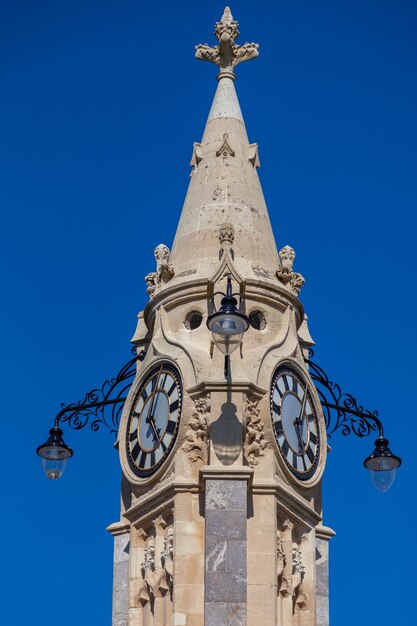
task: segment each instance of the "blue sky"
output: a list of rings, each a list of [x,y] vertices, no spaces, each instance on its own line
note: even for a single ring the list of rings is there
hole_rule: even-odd
[[[2,613],[5,624],[111,624],[112,539],[103,529],[118,518],[120,470],[108,433],[67,432],[66,439],[76,452],[63,478],[54,484],[43,477],[34,450],[44,439],[61,402],[76,401],[127,362],[137,314],[147,302],[143,277],[153,269],[153,248],[160,242],[171,244],[187,187],[192,143],[200,140],[216,84],[214,67],[193,60],[194,44],[213,41],[213,23],[222,15],[223,3],[103,1],[25,2],[18,0],[0,5],[0,176],[2,299],[1,309],[3,446],[1,458],[3,482],[2,549],[4,572]],[[413,564],[417,556],[415,517],[415,323],[417,122],[416,118],[417,6],[406,0],[235,1],[230,8],[240,24],[241,40],[260,42],[260,58],[239,67],[236,86],[251,141],[260,143],[260,175],[278,245],[291,244],[297,252],[296,267],[307,279],[301,295],[316,345],[316,359],[337,382],[369,408],[378,408],[394,451],[405,461],[390,493],[376,493],[361,464],[374,442],[334,435],[324,480],[324,522],[338,532],[331,544],[331,618],[335,626],[417,624]]]

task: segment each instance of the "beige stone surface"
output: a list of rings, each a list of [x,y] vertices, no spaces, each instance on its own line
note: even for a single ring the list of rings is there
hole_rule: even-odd
[[[201,142],[193,144],[191,180],[171,250],[157,238],[146,281],[149,303],[140,314],[133,342],[147,350],[124,407],[119,434],[119,446],[125,493],[121,525],[113,525],[113,533],[131,531],[130,562],[118,589],[128,589],[130,626],[219,626],[203,614],[208,576],[212,576],[211,593],[224,591],[224,615],[238,615],[242,626],[316,626],[316,603],[323,626],[326,601],[327,540],[332,535],[321,527],[321,479],[326,459],[326,438],[324,420],[303,357],[312,341],[298,294],[304,278],[293,268],[295,253],[289,245],[278,253],[257,171],[259,164],[258,147],[249,141],[234,84],[234,65],[258,55],[257,44],[236,45],[237,24],[227,10],[216,26],[219,44],[197,46],[197,58],[217,63],[221,74]],[[135,475],[128,463],[125,447],[128,418],[136,391],[147,374],[164,361],[175,364],[180,373],[183,391],[181,420],[177,439],[168,460],[155,474],[144,479]],[[320,417],[321,459],[315,475],[303,483],[295,479],[281,457],[274,436],[270,411],[271,382],[277,365],[286,361],[307,380]],[[224,379],[224,357],[214,345],[205,321],[212,310],[209,298],[216,292],[224,292],[228,273],[233,277],[233,289],[244,297],[246,314],[260,313],[263,321],[262,328],[249,327],[239,348],[231,356],[230,379]],[[239,507],[230,506],[233,497],[224,486],[234,481]],[[218,480],[214,496],[206,498],[206,483]],[[192,313],[201,315],[201,325],[191,329],[189,322]],[[207,542],[205,520],[209,514],[213,521]],[[316,563],[316,536],[324,558]],[[232,608],[231,596],[243,587],[243,592]],[[118,607],[118,615],[127,615],[127,606]],[[221,569],[235,565],[236,572]]]

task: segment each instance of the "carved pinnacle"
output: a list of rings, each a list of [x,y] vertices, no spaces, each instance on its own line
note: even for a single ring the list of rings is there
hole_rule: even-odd
[[[216,22],[214,33],[220,44],[211,47],[207,44],[200,44],[196,46],[196,58],[203,61],[208,61],[216,64],[220,68],[219,79],[225,76],[235,78],[233,68],[240,63],[255,58],[259,55],[258,49],[260,45],[253,43],[246,43],[241,46],[235,43],[235,41],[239,34],[238,27],[238,23],[234,20],[229,7],[226,7],[220,22]]]

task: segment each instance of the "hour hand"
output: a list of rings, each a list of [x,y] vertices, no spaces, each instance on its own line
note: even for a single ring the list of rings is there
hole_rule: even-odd
[[[152,416],[150,415],[149,414],[145,421],[150,425],[154,433],[154,439],[155,441],[159,441],[160,438],[159,429],[157,429],[154,421]]]
[[[297,417],[294,421],[294,425],[296,432],[300,452],[303,452],[304,446],[301,433],[301,428],[302,420],[298,418]]]

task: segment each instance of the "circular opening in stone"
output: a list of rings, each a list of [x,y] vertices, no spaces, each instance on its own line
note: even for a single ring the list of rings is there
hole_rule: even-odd
[[[266,322],[265,317],[261,311],[252,311],[254,312],[250,313],[249,318],[250,326],[256,330],[263,330],[266,326]]]
[[[202,321],[202,316],[200,312],[196,311],[192,311],[187,315],[184,323],[186,328],[189,330],[193,330],[198,328],[201,325]]]

